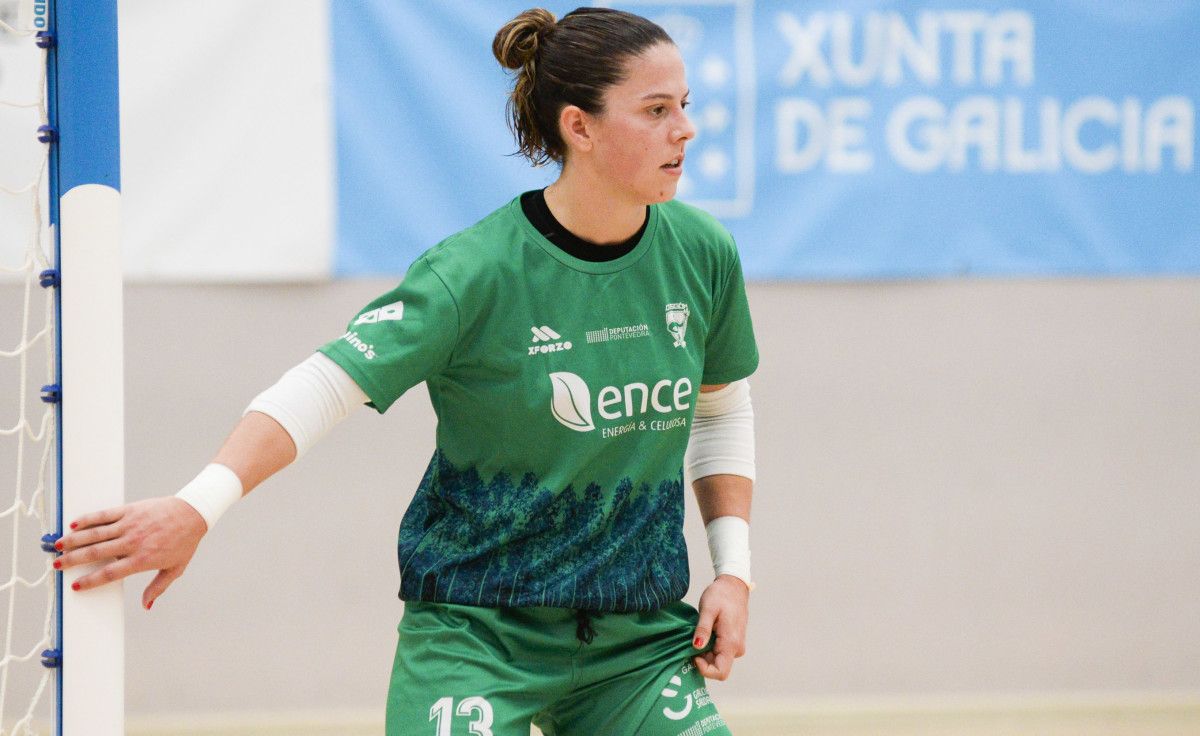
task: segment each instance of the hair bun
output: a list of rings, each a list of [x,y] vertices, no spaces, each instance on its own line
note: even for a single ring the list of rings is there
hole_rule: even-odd
[[[493,54],[500,64],[506,69],[520,69],[536,57],[541,37],[556,26],[557,20],[554,14],[542,8],[532,8],[521,13],[506,24],[497,33],[493,42]]]

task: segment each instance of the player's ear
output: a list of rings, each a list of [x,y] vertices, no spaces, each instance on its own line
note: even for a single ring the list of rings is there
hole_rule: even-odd
[[[585,152],[591,150],[594,144],[590,127],[592,117],[576,105],[565,105],[559,115],[559,129],[565,145],[568,150]]]

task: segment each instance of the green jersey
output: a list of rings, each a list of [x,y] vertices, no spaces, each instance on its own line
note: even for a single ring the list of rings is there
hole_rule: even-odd
[[[709,214],[675,201],[651,206],[644,234],[632,251],[614,260],[598,263],[576,259],[545,239],[527,219],[517,198],[470,228],[443,241],[414,261],[401,284],[360,311],[343,335],[320,349],[349,373],[381,413],[410,387],[425,380],[438,420],[436,450],[399,530],[400,598],[493,607],[551,606],[606,611],[652,610],[682,598],[689,586],[688,561],[682,532],[684,509],[682,466],[699,385],[727,383],[751,375],[758,361],[738,254],[730,234]]]

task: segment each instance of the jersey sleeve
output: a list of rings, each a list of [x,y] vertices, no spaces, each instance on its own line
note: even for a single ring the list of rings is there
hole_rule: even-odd
[[[722,282],[718,278],[719,291],[715,294],[711,326],[708,332],[705,345],[705,361],[701,383],[708,385],[729,383],[749,376],[757,369],[759,358],[746,293],[740,260],[735,246],[730,242],[730,252]]]
[[[411,387],[444,369],[449,363],[459,333],[459,317],[456,302],[447,286],[431,267],[425,257],[421,257],[410,267],[403,280],[396,288],[372,301],[352,319],[344,334],[318,349],[347,372],[371,400],[370,404],[381,414]]]

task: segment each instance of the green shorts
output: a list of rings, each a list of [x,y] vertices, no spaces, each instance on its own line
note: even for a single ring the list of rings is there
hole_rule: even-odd
[[[559,608],[486,608],[408,600],[402,620],[387,705],[387,736],[529,736],[531,722],[549,736],[727,736],[731,733],[709,697],[705,682],[690,660],[702,651],[691,647],[698,611],[682,601],[652,612],[594,614],[581,622],[575,611]]]

